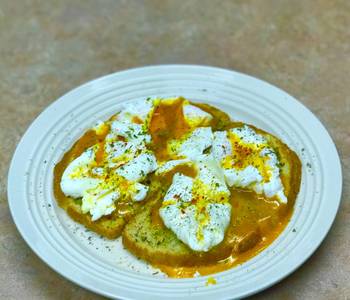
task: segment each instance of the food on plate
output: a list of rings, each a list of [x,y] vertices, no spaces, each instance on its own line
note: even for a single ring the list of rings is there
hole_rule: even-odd
[[[146,99],[127,104],[117,113],[104,122],[100,121],[79,139],[55,167],[54,190],[58,203],[73,219],[107,238],[115,238],[121,235],[124,246],[135,255],[145,260],[173,277],[191,277],[197,274],[210,274],[227,269],[252,257],[268,246],[283,231],[291,216],[301,180],[301,164],[297,155],[276,137],[251,125],[232,121],[227,114],[207,104],[193,103],[181,97],[162,99]]]

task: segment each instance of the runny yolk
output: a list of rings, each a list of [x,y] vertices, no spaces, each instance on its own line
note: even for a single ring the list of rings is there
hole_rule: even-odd
[[[95,160],[97,165],[99,165],[103,162],[105,153],[105,148],[104,150],[105,145],[105,141],[101,141],[103,142],[98,143],[98,148],[95,155]]]
[[[178,139],[186,133],[190,131],[190,126],[186,122],[184,118],[183,110],[183,106],[184,98],[179,98],[171,103],[162,102],[156,107],[151,118],[149,126],[149,133],[151,134],[153,146],[153,150],[158,161],[164,161],[170,158],[167,151],[167,142],[173,139]]]

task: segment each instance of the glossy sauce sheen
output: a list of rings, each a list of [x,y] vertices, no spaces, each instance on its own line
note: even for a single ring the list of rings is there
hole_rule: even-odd
[[[149,127],[149,132],[152,138],[152,148],[158,161],[164,161],[169,158],[166,145],[169,140],[174,139],[178,139],[191,129],[186,122],[184,118],[183,111],[183,103],[184,99],[180,98],[168,105],[166,104],[161,104],[155,108]]]
[[[232,207],[231,222],[226,234],[237,246],[230,256],[223,260],[210,262],[206,265],[191,267],[176,267],[161,265],[156,266],[171,277],[180,278],[193,277],[197,271],[202,275],[213,274],[231,268],[248,260],[256,255],[271,244],[285,228],[293,212],[294,201],[288,201],[288,205],[282,205],[276,200],[266,198],[253,192],[235,189],[231,189],[231,203]],[[167,141],[180,137],[190,130],[184,118],[182,108],[183,99],[180,98],[171,104],[160,104],[155,110],[150,123],[149,131],[152,137],[152,143],[151,147],[159,161],[163,161],[169,158],[166,148]],[[59,204],[63,207],[67,198],[60,189],[60,182],[63,172],[70,162],[91,146],[99,142],[99,149],[96,154],[96,159],[98,163],[103,154],[103,140],[106,133],[98,136],[94,131],[90,130],[83,135],[64,156],[60,162],[56,165],[54,173],[54,192]],[[223,121],[227,118],[225,114],[214,108],[201,104],[197,106],[212,114],[214,118],[211,123],[213,130],[223,130],[230,127],[235,123]],[[179,172],[191,177],[196,177],[196,170],[190,166],[180,165],[158,180],[165,186],[170,186],[174,173]],[[158,212],[162,201],[158,201],[154,206],[152,212],[152,221],[155,225],[164,226]],[[117,210],[112,214],[126,215],[130,214],[130,206],[126,203],[117,203]],[[152,180],[157,180],[157,176],[152,176]],[[298,191],[299,187],[292,187]],[[282,183],[286,180],[282,177]]]

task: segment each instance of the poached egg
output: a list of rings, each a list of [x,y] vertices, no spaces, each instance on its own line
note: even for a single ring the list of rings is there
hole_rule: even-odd
[[[230,186],[245,188],[252,190],[259,194],[264,194],[267,198],[276,197],[282,203],[287,203],[287,199],[284,193],[284,188],[280,176],[280,171],[278,165],[279,161],[275,152],[269,145],[267,141],[263,136],[247,125],[239,127],[233,128],[223,133],[218,134],[215,136],[212,150],[214,155],[220,162],[225,174],[226,183]]]
[[[214,246],[220,243],[224,238],[225,232],[230,222],[231,210],[231,206],[229,200],[230,193],[225,184],[223,176],[214,158],[208,155],[204,155],[197,159],[198,174],[195,179],[179,173],[175,174],[171,185],[166,194],[161,208],[159,213],[165,225],[175,233],[177,237],[195,251],[208,251]]]

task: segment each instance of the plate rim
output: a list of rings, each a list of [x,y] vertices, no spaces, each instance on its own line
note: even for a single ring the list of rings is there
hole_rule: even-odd
[[[83,287],[96,293],[111,297],[116,297],[116,295],[105,292],[76,280],[61,270],[55,267],[46,259],[41,255],[40,250],[35,248],[26,230],[18,220],[16,213],[14,199],[12,198],[15,178],[15,169],[21,148],[28,134],[33,128],[40,117],[57,105],[58,107],[61,100],[77,92],[92,86],[111,79],[118,74],[126,75],[135,72],[141,72],[147,69],[151,72],[161,69],[171,69],[173,70],[182,68],[202,71],[213,73],[214,71],[240,77],[258,82],[271,88],[278,92],[288,96],[288,100],[295,102],[293,103],[300,106],[305,110],[317,121],[318,129],[322,130],[328,137],[329,146],[331,147],[335,155],[334,167],[337,171],[339,178],[338,186],[332,189],[337,189],[337,203],[334,205],[332,213],[329,217],[330,221],[324,229],[322,234],[318,240],[304,257],[296,264],[286,272],[277,280],[273,279],[269,281],[250,292],[243,295],[239,295],[239,297],[252,295],[265,289],[282,280],[301,266],[317,249],[326,237],[334,222],[335,218],[340,206],[342,195],[342,184],[343,180],[341,164],[337,148],[330,134],[322,123],[305,105],[283,90],[265,81],[250,75],[227,69],[215,67],[187,64],[172,64],[168,65],[156,65],[132,68],[115,72],[91,80],[78,86],[64,94],[50,104],[34,119],[21,138],[12,157],[8,173],[7,193],[9,206],[12,218],[16,226],[22,237],[33,251],[37,255],[51,268],[64,277],[73,282]]]

